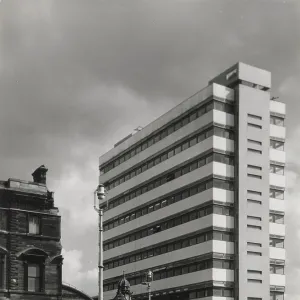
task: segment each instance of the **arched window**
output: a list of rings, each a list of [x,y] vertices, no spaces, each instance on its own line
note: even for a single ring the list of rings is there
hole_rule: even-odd
[[[43,292],[45,289],[45,261],[48,256],[46,252],[38,248],[32,247],[20,252],[16,255],[18,259],[24,261],[24,290],[34,292]]]
[[[4,248],[0,246],[0,289],[5,289],[6,283],[6,258],[7,250]]]

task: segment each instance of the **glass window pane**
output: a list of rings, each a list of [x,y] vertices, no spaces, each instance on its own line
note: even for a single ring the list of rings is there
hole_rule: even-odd
[[[39,234],[39,228],[40,226],[39,222],[39,218],[34,216],[29,216],[29,233],[34,234]]]
[[[225,111],[225,103],[224,103],[218,101],[214,101],[214,109],[222,111]]]

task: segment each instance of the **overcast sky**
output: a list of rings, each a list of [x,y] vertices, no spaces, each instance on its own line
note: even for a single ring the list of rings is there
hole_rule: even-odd
[[[1,0],[0,8],[0,179],[12,177],[30,180],[32,171],[42,163],[48,167],[48,187],[55,192],[55,201],[62,215],[62,240],[64,251],[64,280],[93,295],[97,293],[97,216],[93,209],[93,191],[97,185],[98,173],[98,157],[138,126],[144,126],[186,98],[207,85],[207,81],[239,60],[272,71],[273,96],[278,96],[287,104],[288,128],[287,153],[288,157],[287,178],[288,182],[287,213],[287,234],[286,245],[288,252],[287,284],[289,300],[299,299],[300,291],[300,179],[300,163],[298,157],[300,149],[299,89],[300,75],[300,1],[258,0],[172,0],[136,0],[105,1],[85,0]]]

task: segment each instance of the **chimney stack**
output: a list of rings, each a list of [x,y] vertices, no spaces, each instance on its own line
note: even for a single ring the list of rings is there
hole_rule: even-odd
[[[48,170],[44,165],[42,165],[38,168],[32,173],[33,179],[34,182],[37,183],[46,185],[46,174]]]

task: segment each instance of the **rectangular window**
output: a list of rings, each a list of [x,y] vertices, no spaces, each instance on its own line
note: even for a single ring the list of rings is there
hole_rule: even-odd
[[[252,220],[254,220],[261,221],[261,217],[253,216],[249,216],[248,214],[247,219]]]
[[[39,265],[37,264],[28,264],[28,274],[27,278],[28,282],[28,291],[36,292],[40,292],[41,290],[41,269]]]
[[[269,245],[272,247],[280,248],[284,248],[284,241],[283,239],[271,238],[269,242]]]
[[[246,166],[250,169],[257,170],[262,170],[262,167],[254,165],[248,165]]]
[[[254,174],[248,173],[247,176],[252,178],[261,179],[262,179],[262,176]]]
[[[248,126],[251,127],[258,129],[262,129],[262,127],[263,126],[252,123],[248,122]]]
[[[260,150],[255,149],[251,148],[246,149],[249,151],[247,152],[257,153],[258,154],[262,154],[262,151]]]
[[[260,243],[251,242],[247,242],[247,246],[258,247],[262,247],[262,244]]]
[[[273,164],[271,164],[270,167],[270,173],[272,173],[280,175],[284,175],[284,166]]]
[[[284,200],[284,191],[282,190],[274,189],[270,189],[270,193],[269,194],[270,198],[281,199],[279,200]]]
[[[260,196],[262,195],[262,193],[257,191],[251,190],[247,190],[247,193],[251,195],[255,195]]]
[[[248,117],[253,119],[262,120],[262,117],[257,115],[252,114],[248,114]]]
[[[261,230],[263,228],[260,226],[247,224],[247,228],[258,230]]]
[[[275,116],[270,116],[270,124],[271,124],[279,126],[284,126],[284,118]]]
[[[0,211],[0,230],[7,230],[7,212],[5,211]]]
[[[282,224],[284,224],[284,215],[276,214],[270,214],[269,217],[269,221],[273,223]]]
[[[280,151],[284,151],[284,142],[275,140],[270,140],[270,148],[275,149]]]
[[[256,140],[250,139],[248,139],[248,142],[254,144],[258,145],[262,145],[262,142]]]
[[[260,252],[251,251],[247,251],[247,255],[258,256],[262,256],[262,253]]]
[[[251,199],[247,199],[247,202],[250,203],[257,204],[261,205],[262,203],[262,201]]]
[[[247,273],[250,274],[262,274],[262,271],[254,270],[247,270]]]
[[[262,283],[262,280],[256,279],[248,279],[248,282],[255,283]]]
[[[32,234],[36,234],[36,235],[40,234],[40,221],[39,217],[35,216],[29,216],[28,219],[28,233]]]

